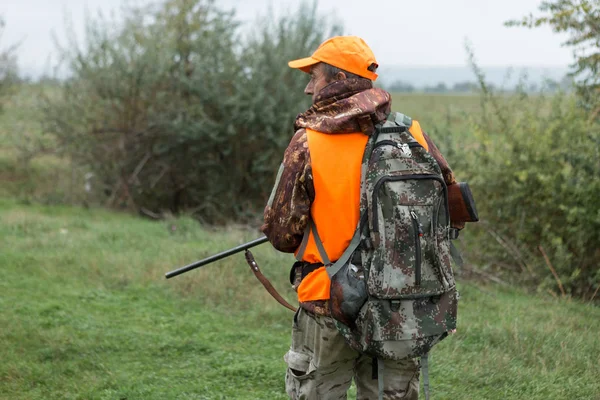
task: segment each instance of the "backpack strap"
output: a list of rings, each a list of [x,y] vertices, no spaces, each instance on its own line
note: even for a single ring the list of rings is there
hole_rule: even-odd
[[[454,244],[453,242],[450,242],[450,253],[455,263],[460,267],[464,267],[464,261],[460,252]]]
[[[327,269],[328,274],[331,279],[350,259],[352,255],[357,248],[360,242],[361,236],[361,231],[360,226],[362,225],[359,221],[359,226],[355,232],[350,244],[348,247],[336,262]]]
[[[383,380],[384,364],[382,359],[381,358],[377,358],[377,363],[378,383],[378,398],[379,400],[383,400],[384,384]]]
[[[371,361],[372,367],[371,374],[372,372],[372,379],[374,380],[378,379],[378,373],[377,362],[377,358],[375,357],[373,357]]]
[[[412,125],[412,118],[408,116],[398,112],[395,115],[394,121],[397,125],[407,127],[405,128],[410,128]]]
[[[310,227],[311,226],[307,225],[304,232],[303,239],[298,249],[298,251],[296,255],[296,260],[298,261],[302,261],[302,256],[303,258],[307,246],[310,233]]]
[[[302,261],[302,258],[306,250],[307,245],[309,237],[311,232],[313,233],[314,240],[324,265],[327,266],[331,265],[331,262],[329,258],[322,242],[318,233],[316,225],[311,217],[305,230],[303,238],[297,253],[296,258],[298,261]]]
[[[322,242],[318,233],[318,231],[316,225],[312,219],[309,221],[309,225],[314,237],[315,243],[322,259],[323,265],[327,266],[331,265],[331,262],[329,258]]]
[[[397,112],[390,112],[386,120],[399,126],[402,126],[408,129],[412,126],[412,118],[404,114]]]
[[[429,376],[428,371],[428,353],[427,353],[421,357],[421,367],[423,375],[423,388],[425,396],[425,400],[429,400],[430,398]]]

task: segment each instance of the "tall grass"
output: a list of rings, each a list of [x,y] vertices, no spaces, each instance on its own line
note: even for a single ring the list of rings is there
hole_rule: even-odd
[[[0,299],[0,399],[285,399],[283,380],[285,369],[282,357],[288,346],[292,314],[272,300],[248,270],[241,254],[166,281],[164,272],[257,237],[257,231],[239,228],[217,229],[202,226],[188,217],[155,222],[100,210],[57,206],[23,205],[11,200],[0,200],[0,234],[2,238]],[[434,399],[599,399],[600,309],[568,299],[526,295],[518,290],[460,282],[459,332],[441,343],[432,354],[431,375]],[[294,299],[286,276],[293,259],[264,245],[253,251],[263,271],[289,300]]]

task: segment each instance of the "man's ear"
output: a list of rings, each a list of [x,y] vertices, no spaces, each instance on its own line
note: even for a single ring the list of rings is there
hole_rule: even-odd
[[[346,74],[342,71],[341,71],[337,73],[335,77],[336,79],[334,80],[345,80],[347,78]]]

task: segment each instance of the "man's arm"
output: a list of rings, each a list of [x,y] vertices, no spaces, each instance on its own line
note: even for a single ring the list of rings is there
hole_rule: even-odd
[[[264,223],[261,228],[272,244],[277,250],[292,253],[299,247],[309,220],[311,203],[314,198],[314,189],[306,131],[300,128],[293,137],[284,154],[284,158],[272,193],[264,212]]]

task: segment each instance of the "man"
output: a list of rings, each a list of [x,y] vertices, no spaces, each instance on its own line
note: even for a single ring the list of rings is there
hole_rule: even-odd
[[[310,57],[289,62],[289,66],[310,74],[310,80],[304,92],[312,97],[313,105],[295,119],[295,134],[285,152],[281,169],[265,211],[262,229],[274,247],[283,252],[295,252],[298,260],[292,268],[291,278],[301,306],[294,318],[291,348],[284,357],[288,367],[286,375],[286,391],[291,399],[345,399],[353,378],[357,387],[357,399],[376,399],[378,395],[378,380],[373,378],[373,359],[354,351],[339,333],[329,313],[328,305],[330,281],[323,265],[336,261],[348,246],[356,229],[359,217],[361,163],[367,139],[375,130],[375,126],[386,119],[391,110],[391,98],[389,93],[373,86],[378,65],[372,51],[362,39],[354,36],[338,36],[325,41]],[[419,388],[419,366],[416,360],[406,359],[399,361],[385,360],[384,365],[384,396],[389,399],[417,399]],[[447,184],[455,183],[454,176],[439,151],[415,121],[409,132],[435,157],[441,167]],[[316,234],[321,241],[315,241]]]

